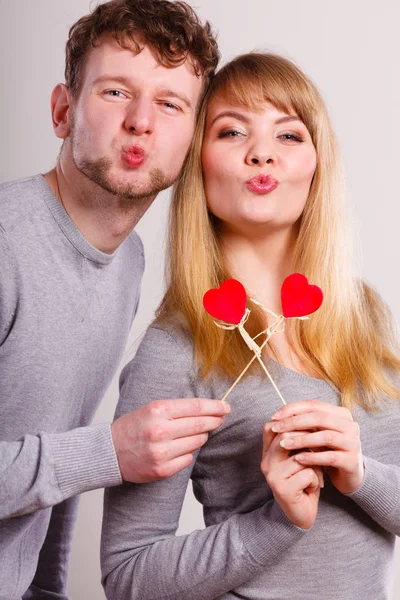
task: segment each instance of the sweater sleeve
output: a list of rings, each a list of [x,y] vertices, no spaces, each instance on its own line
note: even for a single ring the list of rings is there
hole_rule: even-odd
[[[0,520],[34,512],[57,504],[68,498],[89,490],[118,484],[122,481],[112,440],[110,424],[84,427],[61,433],[43,433],[36,435],[25,435],[21,440],[13,442],[0,442]]]
[[[386,530],[400,537],[400,467],[393,464],[385,464],[372,458],[364,456],[365,473],[363,482],[360,488],[348,496],[373,519]]]
[[[13,253],[8,241],[5,233],[0,224],[0,347],[4,342],[12,329],[13,323],[17,313],[18,308],[17,273],[17,267]]]
[[[110,425],[84,427],[65,432],[51,433],[28,434],[15,441],[0,441],[0,520],[31,513],[57,504],[70,497],[91,489],[121,484],[121,477],[112,441]],[[8,375],[2,365],[2,351],[7,352],[6,343],[18,318],[19,304],[18,285],[18,266],[12,247],[8,242],[6,234],[0,225],[0,379]]]
[[[125,484],[105,491],[101,554],[103,582],[107,598],[123,600],[157,600],[161,598],[171,600],[211,600],[249,580],[306,533],[288,520],[274,500],[247,514],[237,514],[218,524],[181,536],[175,536],[188,482],[194,469],[192,465],[168,479],[148,484]],[[124,369],[121,378],[121,391],[116,417],[158,398],[196,397],[196,388],[191,361],[175,338],[156,326],[148,330],[134,360]]]

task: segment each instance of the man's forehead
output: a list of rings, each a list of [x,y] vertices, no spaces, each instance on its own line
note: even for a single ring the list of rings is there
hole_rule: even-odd
[[[110,34],[104,34],[88,52],[86,63],[90,63],[91,68],[96,66],[99,70],[102,66],[113,65],[111,64],[116,63],[128,70],[130,66],[137,69],[141,65],[148,70],[153,70],[155,74],[160,74],[164,71],[170,74],[186,72],[189,76],[197,77],[195,68],[190,57],[182,57],[182,61],[174,65],[168,65],[161,62],[156,50],[151,44],[147,43],[143,36],[135,35],[134,40],[125,35],[120,41],[116,39]]]

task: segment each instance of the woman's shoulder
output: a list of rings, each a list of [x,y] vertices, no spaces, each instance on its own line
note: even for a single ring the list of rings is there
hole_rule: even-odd
[[[164,338],[166,342],[173,346],[176,345],[191,359],[193,355],[193,338],[188,321],[184,315],[180,313],[175,314],[161,319],[156,319],[149,327],[146,335],[153,336],[159,338]]]

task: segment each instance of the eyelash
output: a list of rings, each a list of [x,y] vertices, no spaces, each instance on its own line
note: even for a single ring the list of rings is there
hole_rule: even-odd
[[[285,133],[287,134],[282,134],[279,136],[277,137],[284,138],[289,141],[296,141],[301,143],[305,141],[301,136],[296,134],[290,133]]]
[[[122,99],[127,97],[125,93],[120,90],[107,90],[104,94],[115,98],[122,98]],[[180,107],[170,102],[162,101],[161,100],[160,104],[169,110],[172,110],[177,112],[181,110]]]
[[[236,130],[227,130],[229,131],[224,131],[219,133],[218,136],[220,139],[228,137],[239,137],[245,135],[241,132]]]
[[[177,106],[170,102],[165,102],[165,101],[161,103],[165,106],[165,107],[169,109],[171,108],[175,110],[175,111],[179,111],[180,109],[181,108]]]
[[[123,96],[125,96],[125,95],[122,91],[118,90],[108,90],[104,93],[107,95],[109,95],[113,97],[120,97],[122,96],[118,96],[113,94],[119,94]]]
[[[221,132],[218,134],[218,138],[221,139],[230,137],[232,138],[236,137],[240,137],[244,135],[242,132],[233,129],[231,130]],[[282,138],[283,138],[287,140],[288,141],[293,141],[301,143],[305,141],[301,136],[293,133],[286,133],[279,136],[277,137]]]

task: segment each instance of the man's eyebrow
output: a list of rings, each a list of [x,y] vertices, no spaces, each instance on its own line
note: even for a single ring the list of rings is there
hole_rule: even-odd
[[[106,82],[111,82],[119,83],[128,87],[133,85],[133,81],[129,76],[115,74],[109,75],[106,74],[98,77],[94,80],[93,85]],[[189,109],[193,109],[190,99],[182,92],[167,88],[161,88],[155,91],[159,94],[164,95],[170,98],[176,98],[182,101]]]
[[[180,100],[190,109],[192,109],[192,104],[190,100],[186,95],[181,92],[176,91],[176,90],[164,88],[161,88],[156,91],[160,94],[166,96],[169,98],[176,98]]]
[[[120,83],[127,86],[131,84],[132,80],[128,77],[124,75],[119,75],[117,74],[107,75],[108,74],[100,76],[94,80],[93,85],[95,84],[107,82],[115,82]]]

